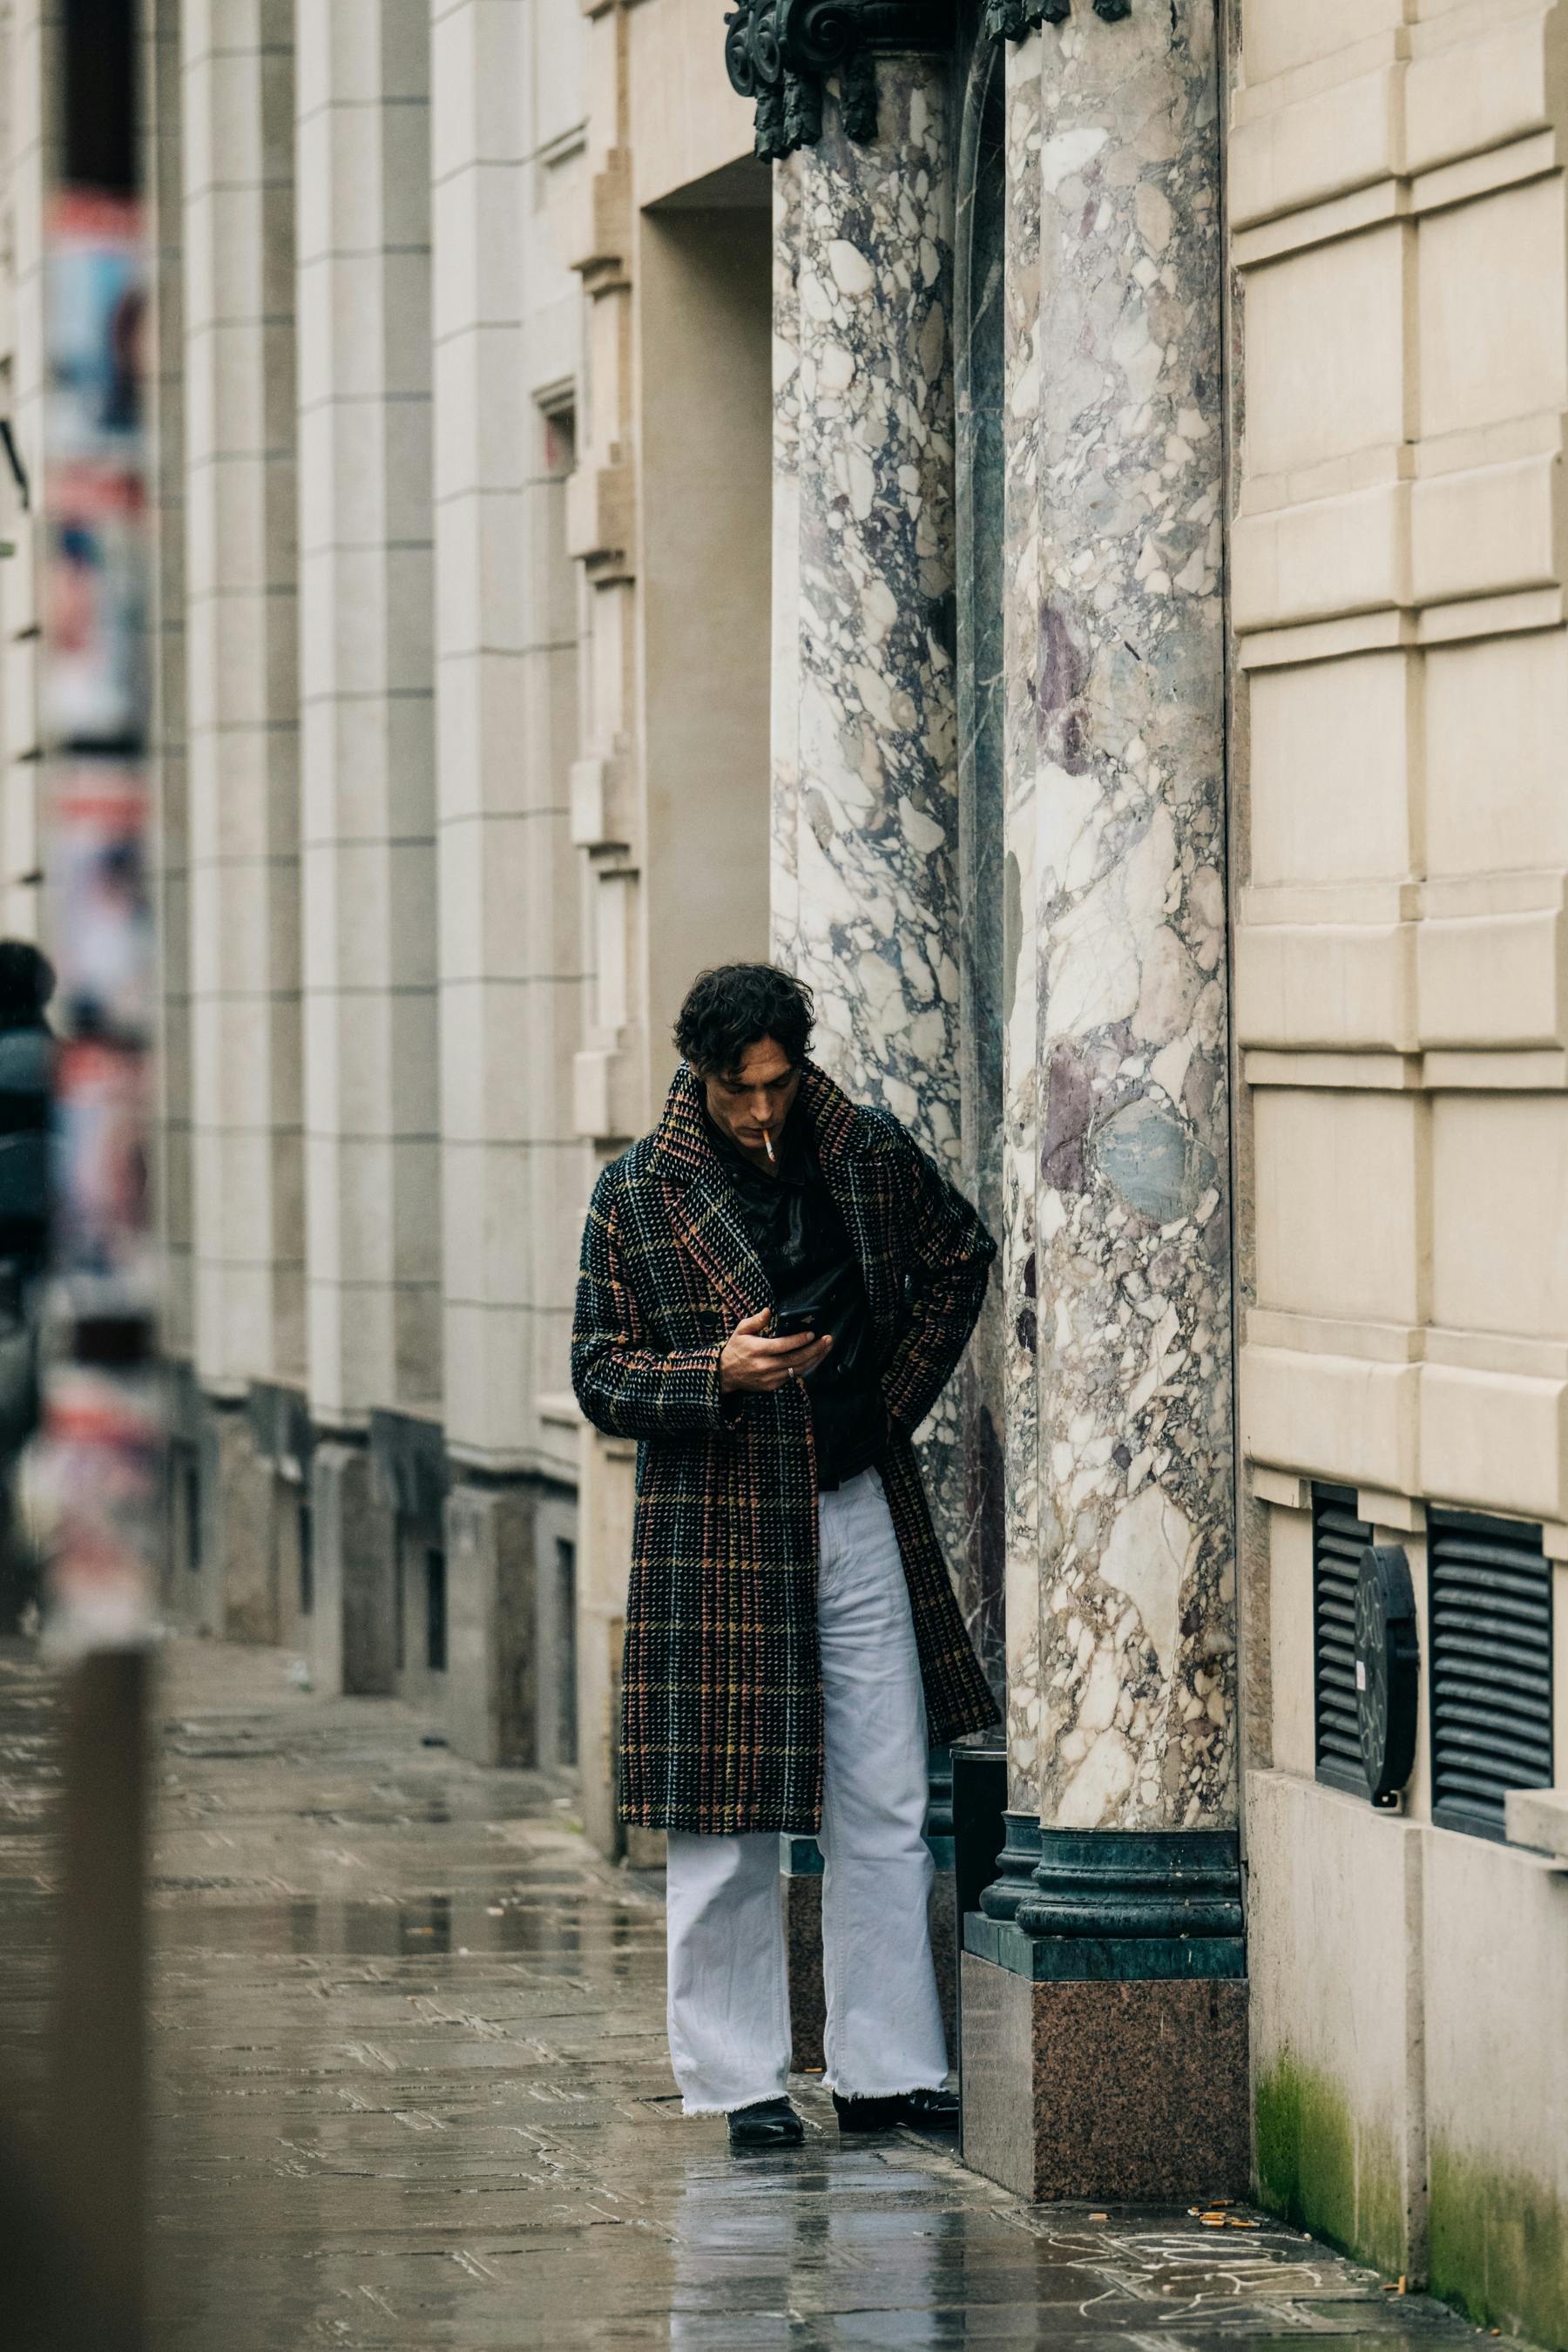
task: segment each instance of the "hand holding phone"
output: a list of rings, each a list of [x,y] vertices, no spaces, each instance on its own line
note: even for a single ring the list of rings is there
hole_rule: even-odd
[[[770,1337],[793,1339],[804,1337],[816,1338],[816,1318],[810,1310],[785,1310],[775,1313],[769,1332]]]
[[[808,1312],[775,1318],[767,1309],[743,1319],[731,1334],[721,1354],[720,1385],[726,1393],[741,1391],[767,1394],[815,1370],[827,1357],[833,1343],[830,1336],[814,1336],[814,1318]]]

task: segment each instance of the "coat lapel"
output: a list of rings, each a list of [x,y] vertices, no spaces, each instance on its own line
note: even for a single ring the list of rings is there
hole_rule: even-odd
[[[820,1165],[828,1189],[840,1212],[861,1269],[879,1349],[884,1355],[890,1348],[901,1318],[903,1304],[901,1277],[893,1244],[891,1189],[886,1175],[890,1163],[889,1142],[883,1127],[860,1112],[826,1076],[809,1065],[802,1089],[816,1132]]]
[[[762,1264],[748,1232],[733,1206],[733,1192],[716,1166],[711,1174],[701,1173],[685,1187],[666,1186],[666,1198],[676,1234],[716,1287],[742,1318],[772,1307],[774,1300]]]
[[[741,1317],[758,1312],[775,1304],[763,1267],[735,1203],[734,1191],[709,1139],[697,1081],[684,1064],[676,1073],[657,1136],[651,1169],[660,1179],[673,1230],[721,1294]],[[904,1301],[891,1228],[893,1204],[887,1175],[891,1147],[881,1124],[863,1115],[826,1075],[808,1062],[803,1076],[802,1097],[812,1125],[825,1181],[842,1214],[863,1274],[879,1348],[886,1352],[899,1328]]]
[[[759,1312],[773,1304],[763,1265],[735,1204],[733,1192],[710,1143],[697,1081],[684,1063],[676,1073],[656,1138],[650,1170],[660,1181],[672,1231],[719,1292],[741,1318]]]

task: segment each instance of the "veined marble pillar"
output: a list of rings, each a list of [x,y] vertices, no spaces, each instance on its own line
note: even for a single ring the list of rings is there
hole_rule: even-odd
[[[827,97],[821,142],[793,154],[776,172],[773,936],[778,959],[817,991],[816,1057],[855,1098],[890,1109],[955,1180],[960,1176],[957,759],[954,680],[952,137],[945,58],[895,55],[877,60],[877,136],[862,145],[845,135],[837,99]],[[928,1425],[923,1457],[939,1534],[954,1566],[963,1557],[963,1488],[956,1389],[950,1389]]]
[[[254,1379],[298,1379],[304,1362],[301,1054],[300,1050],[294,321],[293,60],[287,9],[186,0],[184,16],[188,740],[196,1359],[203,1384],[232,1399]]]
[[[965,1937],[966,2155],[1031,2196],[1159,2197],[1243,2187],[1247,2177],[1246,2011],[1236,1832],[1235,1667],[1223,782],[1221,255],[1214,0],[1179,11],[1142,5],[1110,22],[1085,7],[1026,37],[1010,62],[1009,168],[1019,260],[1010,307],[1009,844],[1016,891],[1009,1027],[1009,1304],[1017,1348],[1009,1447],[1032,1494],[1034,1577],[1024,1496],[1015,1511],[1009,1581],[1016,1807],[1031,1784],[1039,1826],[1014,1813],[1004,1895]],[[998,2063],[1021,2041],[1032,2064]]]
[[[1040,43],[1005,48],[1005,202],[1004,631],[1004,793],[1003,961],[1004,1226],[1001,1237],[1006,1479],[1005,1604],[1009,1809],[1022,1820],[1037,1815],[1040,1712],[1037,1506],[1037,1364],[1039,1309],[1035,1212],[1037,1107],[1037,994],[1034,982],[1036,724],[1034,681],[1041,555],[1037,502],[1040,382],[1038,357],[1040,268],[1037,155],[1041,134]]]
[[[309,1370],[311,1416],[327,1428],[363,1427],[370,1407],[427,1402],[440,1394],[439,1087],[437,1041],[430,428],[429,18],[427,0],[385,0],[374,10],[297,0],[303,956],[306,1045]]]

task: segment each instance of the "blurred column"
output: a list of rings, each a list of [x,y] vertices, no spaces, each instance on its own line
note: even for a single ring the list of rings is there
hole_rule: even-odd
[[[188,857],[186,766],[184,358],[180,0],[143,0],[143,133],[151,241],[147,395],[152,542],[149,631],[153,821],[153,845],[159,981],[158,1105],[154,1130],[156,1212],[164,1273],[161,1326],[165,1354],[187,1362],[194,1349]]]
[[[379,8],[299,0],[296,14],[302,914],[306,1043],[309,1382],[312,1419],[325,1427],[361,1427],[370,1405],[431,1402],[440,1388],[429,340],[428,16],[426,0],[383,0]]]
[[[142,181],[147,154],[132,95],[144,43],[135,0],[61,0],[42,89],[61,131],[58,154],[40,176],[44,256],[41,354],[46,363],[39,705],[47,810],[47,941],[58,977],[53,1041],[33,1029],[52,1084],[54,1143],[49,1196],[51,1342],[41,1357],[47,1424],[39,1486],[52,1496],[45,1641],[59,1670],[58,1876],[47,2181],[65,2248],[58,2322],[44,2341],[135,2352],[145,2343],[145,2049],[143,1891],[148,1693],[163,1486],[159,1382],[152,1364],[158,1271],[148,1201],[149,1066],[157,977],[149,898],[148,677],[148,222]],[[7,1243],[7,1352],[38,1311],[40,1265],[15,1237]]]
[[[531,393],[543,373],[528,325],[548,297],[541,273],[533,11],[489,0],[431,0],[437,787],[446,1441],[454,1480],[445,1517],[450,1642],[447,1688],[450,1738],[463,1752],[514,1759],[533,1753],[533,1472],[541,1463],[541,1391],[563,1388],[569,1276],[560,1258],[554,1201],[565,1117],[557,1024],[575,1020],[578,881],[566,828],[567,776],[574,726],[573,586],[556,546],[574,421],[570,394],[548,412]],[[561,348],[567,370],[575,366],[575,336]]]
[[[26,491],[0,457],[0,512],[16,556],[0,563],[0,606],[4,618],[3,724],[5,787],[0,805],[0,929],[5,936],[37,939],[40,918],[37,879],[42,856],[38,799],[40,738],[38,711],[39,604],[36,538],[41,520],[43,368],[43,228],[45,184],[58,146],[56,128],[45,112],[45,75],[54,70],[57,8],[47,0],[16,0],[4,51],[7,140],[5,199],[11,257],[4,352],[9,380],[8,416]]]
[[[299,1377],[305,1359],[300,949],[292,26],[286,5],[185,0],[184,18],[189,747],[197,1366],[204,1385],[217,1397],[239,1398],[252,1379]],[[248,1630],[266,1631],[262,1595]]]
[[[538,948],[539,914],[553,887],[548,829],[533,820],[538,779],[531,751],[524,577],[528,517],[521,247],[529,14],[484,0],[434,0],[431,21],[436,459],[437,809],[439,834],[443,1176],[448,1436],[499,1462],[521,1430],[527,1344],[529,1194],[533,1171],[525,1113],[537,1103],[539,1076],[527,1048],[526,982],[551,972]]]

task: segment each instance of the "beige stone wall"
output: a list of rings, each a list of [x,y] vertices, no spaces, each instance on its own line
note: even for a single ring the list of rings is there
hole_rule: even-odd
[[[693,0],[645,0],[629,10],[586,0],[588,143],[584,171],[559,213],[562,248],[584,287],[585,396],[567,524],[584,587],[583,742],[573,772],[571,824],[586,883],[595,976],[574,1069],[574,1121],[598,1162],[654,1123],[676,1062],[669,1026],[689,981],[704,964],[767,953],[767,809],[771,457],[770,180],[748,157],[751,126],[723,72],[721,26]],[[591,1835],[614,1852],[613,1784],[620,1654],[631,1528],[633,1450],[582,1430],[577,1696],[584,1814]]]
[[[1356,12],[1354,41],[1335,16],[1257,1],[1243,10],[1243,68],[1230,150],[1234,255],[1244,286],[1247,416],[1244,487],[1234,546],[1235,616],[1251,696],[1250,824],[1237,943],[1237,1022],[1256,1104],[1258,1313],[1250,1322],[1243,1406],[1247,1453],[1262,1462],[1568,1525],[1568,1276],[1557,1209],[1568,1137],[1568,1003],[1563,990],[1564,828],[1559,712],[1568,688],[1558,506],[1568,361],[1561,132],[1565,18],[1554,6],[1382,5]]]
[[[373,1405],[429,1402],[440,1395],[439,1065],[437,1045],[430,296],[429,35],[427,0],[384,0],[374,10],[298,2],[295,23],[300,626],[301,978],[304,990],[309,1390],[313,1418],[325,1429],[360,1426]]]
[[[1544,1525],[1547,1556],[1568,1560],[1568,994],[1564,994],[1568,682],[1562,453],[1568,399],[1568,10],[1550,0],[1239,0],[1240,72],[1232,104],[1228,193],[1246,394],[1232,578],[1242,709],[1236,959],[1249,1286],[1240,1393],[1242,1447],[1269,1527],[1257,1654],[1273,1697],[1250,1791],[1258,2162],[1268,2185],[1288,2110],[1314,2157],[1320,2225],[1473,2300],[1484,2267],[1496,2315],[1547,2332],[1551,2300],[1509,2256],[1503,2177],[1555,2211],[1568,2184],[1535,2118],[1542,2094],[1519,2020],[1545,2033],[1556,1980],[1540,1860],[1432,1828],[1425,1720],[1402,1824],[1313,1785],[1310,1481],[1355,1487],[1362,1517],[1408,1551],[1426,1644],[1425,1505],[1436,1501]],[[1452,1958],[1465,1880],[1485,1881],[1500,1958],[1488,2008],[1513,2011],[1508,2032],[1457,2000]],[[1568,1669],[1568,1568],[1556,1568],[1559,1774]],[[1475,2245],[1454,2256],[1458,2180],[1466,2181]]]
[[[560,257],[553,221],[583,172],[582,19],[572,0],[505,7],[488,0],[433,0],[431,16],[434,275],[436,736],[439,848],[440,1111],[447,1444],[457,1461],[494,1472],[541,1469],[574,1475],[574,1438],[553,1405],[567,1384],[566,1354],[578,1216],[587,1191],[588,1160],[574,1132],[569,1080],[592,961],[567,814],[579,728],[579,609],[565,543],[564,483],[579,432],[581,352],[578,290]]]
[[[294,68],[291,10],[273,4],[230,9],[213,0],[185,0],[182,19],[187,555],[186,598],[196,1357],[201,1378],[214,1391],[239,1396],[252,1379],[300,1379],[306,1354],[299,856],[300,828],[294,223]]]

